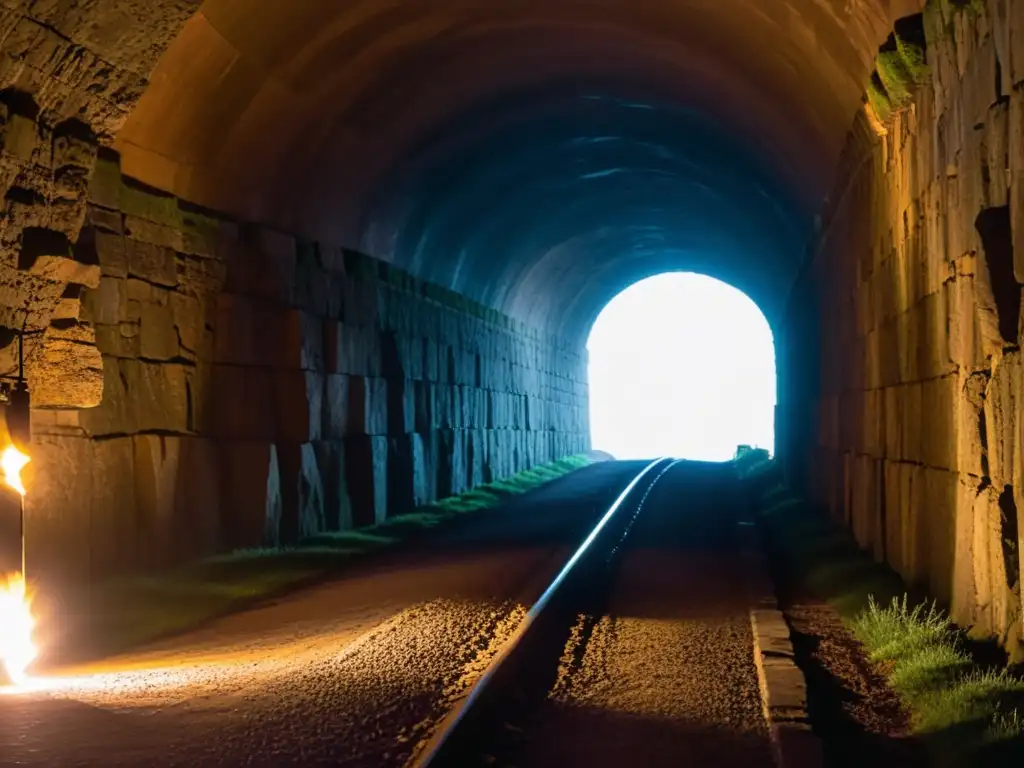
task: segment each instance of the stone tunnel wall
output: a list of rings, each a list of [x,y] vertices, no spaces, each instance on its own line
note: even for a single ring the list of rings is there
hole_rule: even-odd
[[[791,302],[787,332],[790,376],[818,370],[817,397],[788,407],[789,421],[810,425],[813,436],[788,456],[814,497],[851,528],[858,540],[907,578],[950,605],[956,620],[1019,651],[1021,627],[1019,563],[1021,491],[1021,284],[1024,280],[1024,4],[989,0],[987,13],[960,13],[944,18],[938,3],[925,12],[931,75],[910,109],[896,116],[880,136],[862,113],[851,135],[840,178],[825,212],[816,249]],[[820,341],[801,349],[809,324]]]
[[[90,289],[77,290],[62,327],[96,339],[102,370],[102,400],[96,408],[36,409],[33,413],[34,458],[27,471],[29,555],[39,573],[97,578],[121,572],[155,568],[227,549],[291,543],[303,536],[371,524],[397,512],[589,447],[586,362],[578,353],[519,322],[363,255],[212,215],[122,177],[115,157],[101,157],[91,178],[83,226],[71,264],[98,264]]]

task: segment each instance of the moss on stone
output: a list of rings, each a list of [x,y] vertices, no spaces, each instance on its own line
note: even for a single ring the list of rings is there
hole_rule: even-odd
[[[876,59],[876,65],[867,87],[867,97],[879,120],[885,122],[896,112],[909,106],[918,87],[927,81],[929,70],[927,62],[923,21],[918,15],[912,24],[904,24],[905,33],[895,31],[881,48]]]
[[[211,213],[192,207],[181,209],[182,229],[185,232],[208,238],[216,238],[220,236],[222,220]]]
[[[122,179],[119,195],[119,206],[123,213],[158,223],[181,230],[181,214],[177,198],[147,187],[138,182],[127,179]]]
[[[867,98],[878,119],[882,122],[886,122],[890,117],[893,110],[892,103],[884,86],[878,77],[877,73],[873,73],[867,89]]]

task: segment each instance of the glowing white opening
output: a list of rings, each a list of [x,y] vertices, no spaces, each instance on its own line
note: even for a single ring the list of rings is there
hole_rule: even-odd
[[[588,338],[592,446],[621,458],[646,458],[661,455],[708,461],[731,460],[740,444],[774,450],[774,410],[776,402],[775,348],[769,323],[755,303],[746,294],[716,279],[693,273],[664,273],[641,281],[618,294],[601,312]]]

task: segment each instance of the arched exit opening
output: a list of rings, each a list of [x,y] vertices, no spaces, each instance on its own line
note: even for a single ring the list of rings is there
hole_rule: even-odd
[[[724,461],[733,457],[739,444],[774,450],[774,415],[777,391],[774,342],[771,329],[761,310],[746,294],[719,280],[697,273],[669,272],[644,279],[628,287],[611,300],[598,317],[588,339],[592,446],[620,458],[644,458],[662,455],[709,461]]]

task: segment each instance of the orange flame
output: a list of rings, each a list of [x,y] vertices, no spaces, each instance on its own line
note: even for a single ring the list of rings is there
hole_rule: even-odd
[[[21,471],[30,460],[28,456],[21,452],[12,444],[7,447],[0,456],[0,470],[2,470],[4,482],[23,497],[27,493],[20,475]]]
[[[37,656],[37,651],[32,638],[35,620],[31,610],[31,600],[24,577],[20,574],[6,576],[6,587],[0,582],[0,626],[4,627],[0,635],[0,660],[11,682],[20,685],[27,680],[27,669]]]
[[[27,679],[27,669],[37,656],[37,651],[32,638],[35,622],[31,609],[31,601],[24,572],[5,577],[6,585],[0,583],[0,634],[0,661],[12,683],[21,684]],[[21,471],[31,458],[10,444],[0,455],[0,469],[5,483],[24,497],[26,492],[20,476]]]

